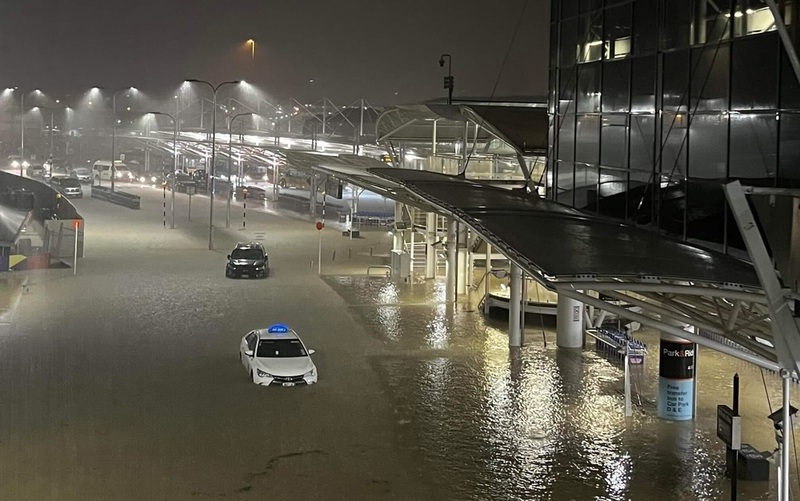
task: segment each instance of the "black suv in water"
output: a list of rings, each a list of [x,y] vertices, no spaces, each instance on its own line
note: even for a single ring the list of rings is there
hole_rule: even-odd
[[[268,256],[263,246],[258,243],[239,243],[227,257],[228,261],[226,268],[226,277],[232,278],[246,275],[251,278],[265,278],[269,273],[269,265]]]

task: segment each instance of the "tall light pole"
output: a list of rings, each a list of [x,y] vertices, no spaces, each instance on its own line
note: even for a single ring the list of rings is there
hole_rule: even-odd
[[[53,133],[54,125],[54,109],[47,106],[37,106],[33,109],[45,110],[50,113],[50,141],[49,156],[52,161],[54,154],[54,131]],[[56,103],[59,103],[59,100],[56,100]],[[65,107],[59,109],[67,109]]]
[[[172,183],[173,181],[171,199],[171,229],[175,229],[175,192],[177,188],[176,178],[177,166],[177,133],[178,123],[175,117],[167,113],[155,111],[151,111],[150,114],[155,115],[163,115],[169,117],[173,123],[173,160]]]
[[[193,79],[187,79],[186,82],[197,83],[202,83],[208,85],[211,89],[213,93],[212,133],[212,148],[210,172],[210,178],[207,187],[210,196],[209,217],[209,250],[213,250],[213,217],[214,195],[215,157],[216,129],[217,100],[217,91],[225,85],[232,84],[239,84],[240,80],[222,82],[216,86],[205,80]]]
[[[115,188],[115,179],[116,175],[115,164],[115,140],[116,118],[116,96],[120,91],[138,92],[134,86],[118,89],[112,93],[112,132],[111,155],[111,168],[110,172],[111,178],[111,191],[113,192]]]
[[[232,187],[231,182],[232,146],[232,126],[235,119],[241,116],[254,115],[251,111],[244,113],[240,113],[235,115],[229,120],[228,127],[229,142],[228,145],[228,154],[229,158],[228,163],[228,179],[229,191]],[[230,190],[227,197],[226,212],[226,228],[230,228],[230,210],[232,193]]]
[[[444,67],[445,62],[445,58],[447,58],[448,64],[448,75],[444,79],[444,87],[442,88],[448,89],[448,98],[447,103],[448,105],[452,104],[452,97],[454,85],[454,78],[451,72],[451,67],[452,59],[450,54],[445,53],[440,56],[439,63],[440,67]]]

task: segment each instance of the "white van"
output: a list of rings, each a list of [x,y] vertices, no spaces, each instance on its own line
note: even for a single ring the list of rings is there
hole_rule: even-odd
[[[96,181],[111,181],[111,161],[100,160],[94,163],[92,169],[92,178]],[[135,177],[126,164],[120,161],[115,161],[114,166],[116,174],[115,178],[115,182],[130,182],[134,181]]]

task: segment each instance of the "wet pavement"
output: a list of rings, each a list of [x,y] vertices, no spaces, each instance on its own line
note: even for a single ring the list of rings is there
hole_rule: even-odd
[[[557,350],[553,320],[528,316],[525,347],[509,351],[504,320],[444,303],[444,280],[399,284],[380,276],[366,277],[367,267],[386,265],[391,239],[385,228],[362,232],[362,239],[345,239],[332,223],[322,234],[322,276],[317,275],[320,238],[309,217],[269,202],[248,207],[246,231],[241,229],[241,207],[234,205],[231,228],[226,230],[224,200],[216,208],[215,251],[208,251],[208,201],[194,196],[190,222],[186,195],[178,196],[175,230],[163,229],[163,193],[159,190],[130,188],[143,196],[142,210],[136,211],[87,198],[73,202],[86,219],[86,257],[79,260],[77,277],[68,269],[14,273],[27,281],[8,322],[0,330],[0,499],[194,499],[603,500],[730,499],[724,471],[724,447],[715,434],[716,404],[730,403],[731,378],[737,370],[742,378],[743,440],[760,450],[772,450],[776,441],[766,415],[780,405],[779,377],[701,348],[698,361],[698,419],[686,423],[667,422],[656,417],[657,335],[646,330],[636,335],[648,344],[646,363],[634,369],[635,416],[623,417],[622,367],[593,350]],[[252,386],[237,359],[238,342],[248,330],[277,322],[288,323],[314,350],[321,383],[307,388],[268,388]],[[225,255],[237,240],[262,240],[271,256],[271,276],[265,280],[225,280]],[[775,499],[774,467],[769,482],[739,482],[740,499]]]

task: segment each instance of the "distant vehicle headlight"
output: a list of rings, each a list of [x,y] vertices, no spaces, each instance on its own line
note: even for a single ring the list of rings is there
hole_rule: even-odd
[[[23,161],[22,165],[25,167],[28,167],[30,165],[27,161]]]
[[[151,183],[156,183],[157,181],[157,177],[155,176],[151,176],[151,180],[150,178]]]
[[[11,165],[13,166],[11,167],[15,167],[15,168],[20,166],[20,164],[17,160],[13,161]]]
[[[141,176],[139,180],[140,182],[144,184],[146,182],[146,178],[143,176]]]
[[[257,369],[257,375],[260,377],[265,378],[269,377],[269,378],[273,377],[272,375],[259,369]]]
[[[120,172],[116,172],[115,175],[115,177],[120,178],[122,177],[122,173]]]

